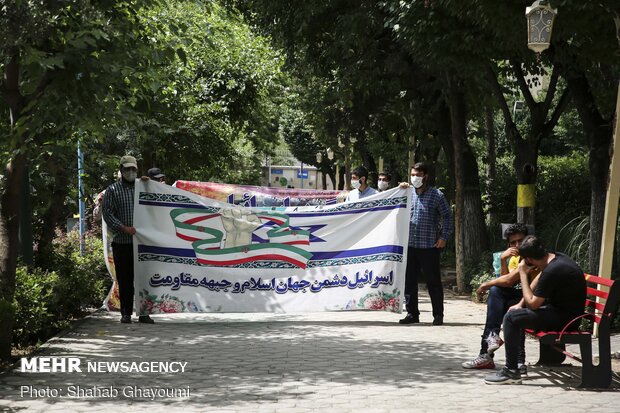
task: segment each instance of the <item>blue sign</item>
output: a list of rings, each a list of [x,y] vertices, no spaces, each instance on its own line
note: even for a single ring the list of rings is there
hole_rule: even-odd
[[[303,172],[299,170],[297,170],[297,178],[304,179],[308,179],[308,172],[307,170],[303,170]]]
[[[271,169],[271,173],[274,174],[279,174],[279,175],[283,174],[283,169]]]

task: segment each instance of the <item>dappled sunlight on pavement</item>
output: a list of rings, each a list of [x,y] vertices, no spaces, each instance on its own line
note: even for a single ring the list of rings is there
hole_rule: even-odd
[[[421,295],[421,324],[404,326],[398,324],[399,314],[366,311],[301,314],[179,314],[155,316],[156,325],[119,324],[117,314],[98,312],[43,346],[38,356],[80,357],[82,373],[21,373],[19,367],[0,376],[0,408],[9,411],[149,411],[264,412],[349,411],[394,412],[459,410],[464,411],[520,411],[525,400],[536,401],[527,408],[532,411],[615,411],[620,385],[596,394],[574,389],[579,382],[580,368],[567,365],[552,369],[531,365],[529,377],[521,385],[489,386],[482,381],[489,370],[475,371],[462,369],[461,363],[476,355],[486,307],[447,294],[445,326],[431,326],[430,301]],[[109,389],[160,388],[186,390],[186,394],[157,397],[120,391],[117,397],[33,397],[21,393],[24,386],[65,390],[78,384],[82,389],[105,388]],[[106,362],[170,362],[187,363],[183,372],[154,373],[86,371],[87,363]],[[537,342],[527,341],[528,362],[535,363],[538,354]],[[500,348],[495,360],[498,367],[503,364],[503,352]]]

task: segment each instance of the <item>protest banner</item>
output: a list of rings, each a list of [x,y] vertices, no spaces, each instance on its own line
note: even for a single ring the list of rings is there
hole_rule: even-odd
[[[298,189],[253,186],[206,182],[188,181],[178,180],[172,186],[209,198],[237,205],[249,207],[317,205],[333,204],[344,201],[347,191]],[[100,218],[102,222],[102,228],[105,262],[113,284],[102,306],[109,311],[120,311],[120,298],[116,278],[111,244],[113,235],[108,229],[105,221]]]
[[[244,207],[203,197],[152,181],[138,181],[136,185],[134,222],[137,232],[134,238],[136,307],[140,314],[183,312],[295,312],[364,309],[400,312],[404,295],[404,280],[410,199],[408,190],[393,189],[356,202],[327,205],[276,207]]]

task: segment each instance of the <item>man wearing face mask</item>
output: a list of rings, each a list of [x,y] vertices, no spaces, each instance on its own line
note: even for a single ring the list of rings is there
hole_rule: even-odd
[[[427,288],[431,299],[433,314],[433,325],[442,325],[444,313],[443,298],[443,288],[440,275],[440,252],[446,246],[446,241],[451,234],[453,223],[450,208],[442,192],[428,184],[429,177],[427,164],[421,162],[415,164],[411,170],[411,184],[414,189],[412,195],[412,207],[410,221],[409,242],[406,269],[406,281],[405,292],[407,316],[399,321],[400,324],[406,324],[419,323],[418,292],[418,280],[420,273],[424,272]]]
[[[390,184],[391,177],[388,173],[384,172],[380,172],[378,176],[378,181],[377,185],[379,193],[380,192],[382,192],[388,189]]]
[[[366,168],[362,166],[360,166],[351,172],[351,185],[352,189],[347,196],[346,201],[356,201],[360,199],[364,198],[377,193],[375,189],[368,186],[367,182],[368,172]]]
[[[121,179],[108,187],[105,192],[103,203],[103,217],[106,223],[113,233],[112,249],[119,290],[121,318],[121,323],[131,323],[131,316],[133,312],[134,282],[133,235],[137,232],[133,225],[135,181],[137,177],[137,162],[133,156],[126,155],[120,158],[120,167]],[[148,315],[139,317],[139,322],[152,324],[153,320]]]

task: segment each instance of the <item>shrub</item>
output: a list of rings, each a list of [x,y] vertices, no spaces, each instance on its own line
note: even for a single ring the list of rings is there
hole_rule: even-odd
[[[111,284],[105,265],[101,238],[90,234],[86,234],[84,255],[80,254],[79,234],[75,231],[67,234],[58,231],[54,240],[51,260],[54,271],[48,271],[38,268],[18,267],[16,276],[15,311],[15,320],[13,341],[16,346],[35,344],[48,338],[60,329],[66,327],[71,319],[83,315],[87,308],[100,306]]]
[[[73,231],[67,234],[61,233],[53,240],[54,269],[58,276],[58,282],[55,289],[54,304],[57,313],[60,318],[68,318],[81,315],[86,307],[100,306],[110,287],[111,281],[106,269],[103,251],[103,244],[101,239],[90,234],[85,235],[84,255],[80,254],[79,232]]]
[[[473,298],[476,298],[475,290],[484,282],[495,277],[493,273],[492,258],[492,253],[488,252],[483,252],[483,258],[477,262],[466,264],[465,269],[465,279],[464,281],[466,285],[468,284],[471,288]]]
[[[50,306],[54,292],[54,287],[58,280],[56,273],[52,272],[51,273],[35,268],[31,270],[24,266],[18,266],[16,273],[16,288],[14,300],[15,316],[15,326],[13,332],[13,339],[16,344],[25,344],[36,343],[40,336],[53,329],[52,327],[54,316],[50,311]]]

